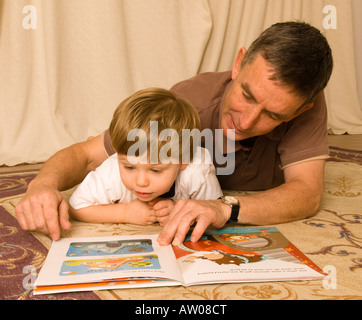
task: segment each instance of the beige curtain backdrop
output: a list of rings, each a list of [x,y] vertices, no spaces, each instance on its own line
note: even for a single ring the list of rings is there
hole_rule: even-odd
[[[351,134],[362,133],[362,114],[358,97],[356,65],[358,60],[354,39],[353,16],[357,19],[362,15],[353,14],[352,0],[114,0],[0,0],[0,165],[11,165],[44,161],[59,149],[98,134],[107,128],[113,112],[119,102],[135,91],[145,87],[156,86],[168,88],[175,83],[201,72],[229,70],[240,47],[248,47],[261,31],[278,21],[303,20],[316,26],[327,36],[334,51],[335,70],[326,92],[329,109],[329,128],[331,133],[340,134],[347,132]],[[326,14],[322,12],[326,5],[335,5],[337,16],[337,28],[325,30],[323,24]]]

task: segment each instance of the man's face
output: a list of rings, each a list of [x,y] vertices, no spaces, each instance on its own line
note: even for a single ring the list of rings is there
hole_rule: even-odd
[[[243,56],[238,55],[238,59],[241,59],[238,64],[236,59],[232,75],[233,81],[225,97],[221,107],[220,127],[224,130],[224,134],[227,135],[227,129],[235,129],[235,140],[238,141],[268,133],[283,122],[289,121],[297,115],[297,110],[303,105],[304,100],[291,91],[290,88],[277,85],[274,81],[269,79],[273,73],[272,68],[267,63],[263,57],[259,55],[251,64],[246,64],[240,70],[240,65]]]

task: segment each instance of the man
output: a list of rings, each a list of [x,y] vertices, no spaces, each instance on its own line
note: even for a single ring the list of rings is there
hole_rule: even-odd
[[[235,170],[232,175],[218,176],[221,186],[225,189],[261,191],[251,195],[208,201],[180,200],[168,217],[159,219],[163,229],[158,241],[165,245],[171,243],[179,245],[191,227],[195,225],[190,240],[197,241],[208,226],[223,227],[228,221],[257,225],[281,223],[306,218],[317,213],[323,193],[324,166],[328,153],[326,122],[327,114],[323,91],[329,80],[333,66],[331,50],[326,40],[318,30],[305,23],[288,22],[274,25],[262,33],[246,52],[245,47],[239,51],[231,72],[202,74],[178,84],[171,89],[175,94],[188,100],[198,109],[203,128],[222,129],[226,140],[229,128],[235,130]],[[112,152],[108,132],[88,141],[74,145],[57,153],[46,162],[37,177],[30,183],[27,193],[16,208],[17,219],[23,229],[49,233],[53,239],[59,238],[61,228],[70,228],[67,205],[58,190],[65,190],[79,183],[87,173],[101,164]],[[160,201],[153,207],[159,210],[164,202]]]

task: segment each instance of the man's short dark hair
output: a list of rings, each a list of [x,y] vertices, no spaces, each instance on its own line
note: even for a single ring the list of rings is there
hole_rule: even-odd
[[[304,22],[286,22],[282,23],[276,23],[262,33],[252,44],[246,53],[243,61],[242,66],[247,63],[252,63],[259,54],[268,62],[273,70],[273,74],[270,79],[275,81],[279,85],[289,87],[302,97],[306,99],[305,104],[312,102],[316,97],[326,86],[330,78],[333,68],[333,61],[331,49],[326,39],[319,30]]]

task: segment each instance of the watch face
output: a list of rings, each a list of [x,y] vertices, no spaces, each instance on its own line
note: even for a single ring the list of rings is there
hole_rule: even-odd
[[[239,201],[235,198],[231,196],[226,196],[223,198],[224,202],[225,203],[233,205],[238,205],[239,203]]]

